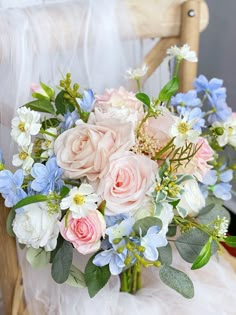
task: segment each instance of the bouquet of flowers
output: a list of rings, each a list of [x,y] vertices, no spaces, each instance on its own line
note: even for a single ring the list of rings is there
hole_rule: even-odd
[[[166,52],[175,59],[175,69],[172,77],[156,98],[151,98],[141,91],[140,79],[148,71],[146,67],[127,71],[128,78],[136,80],[139,91],[135,94],[122,88],[106,90],[103,95],[95,95],[90,88],[80,93],[78,84],[71,84],[71,75],[67,74],[61,81],[56,95],[54,89],[43,83],[32,86],[34,100],[19,108],[12,122],[11,136],[18,146],[18,152],[13,157],[13,165],[18,168],[14,173],[6,169],[1,152],[0,192],[5,200],[5,206],[11,208],[6,225],[9,234],[16,237],[21,247],[26,247],[26,258],[33,267],[43,267],[51,263],[51,277],[58,283],[65,283],[77,287],[87,287],[91,298],[106,284],[110,277],[120,275],[122,291],[134,293],[141,287],[141,269],[152,266],[158,268],[161,281],[187,298],[194,297],[193,283],[186,274],[172,266],[172,249],[174,245],[183,259],[192,264],[191,269],[202,268],[220,248],[220,243],[224,242],[230,246],[236,246],[236,237],[227,236],[229,214],[223,206],[224,201],[231,198],[231,182],[235,165],[222,154],[225,147],[236,148],[236,114],[226,105],[226,91],[221,80],[215,78],[209,81],[202,74],[194,81],[194,89],[186,93],[178,93],[179,85],[178,70],[181,60],[197,61],[195,53],[186,45],[180,48],[172,47]],[[89,257],[83,272],[73,264],[73,250]]]

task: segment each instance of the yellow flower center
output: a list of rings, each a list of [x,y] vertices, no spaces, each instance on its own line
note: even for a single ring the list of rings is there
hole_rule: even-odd
[[[187,133],[189,130],[190,129],[189,126],[186,122],[181,122],[178,126],[177,128],[180,133],[183,134]]]
[[[24,122],[20,122],[18,126],[18,129],[22,132],[26,131],[25,130],[25,123]]]
[[[231,127],[229,127],[228,130],[229,135],[231,136],[233,133],[234,129]]]
[[[23,151],[19,153],[19,157],[21,160],[25,160],[27,158],[28,154],[25,152]]]
[[[50,146],[51,142],[50,140],[46,140],[44,143],[45,147],[49,148],[48,147]]]
[[[76,205],[80,205],[84,204],[85,200],[85,197],[83,195],[77,194],[76,194],[73,199],[73,200]]]

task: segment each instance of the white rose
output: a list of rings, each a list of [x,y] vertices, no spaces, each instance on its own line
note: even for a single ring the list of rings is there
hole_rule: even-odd
[[[41,203],[36,203],[23,207],[23,212],[17,213],[13,222],[13,230],[18,240],[21,244],[25,244],[29,247],[30,246],[37,249],[40,247],[44,247],[45,251],[51,251],[55,249],[59,232],[59,226],[57,223],[59,217],[59,213],[53,214],[48,213],[48,207],[46,202],[39,202]]]
[[[199,188],[197,181],[193,179],[185,181],[181,184],[184,190],[184,192],[182,195],[179,203],[178,206],[185,209],[187,211],[187,215],[194,216],[196,216],[199,212],[205,205],[205,199]]]

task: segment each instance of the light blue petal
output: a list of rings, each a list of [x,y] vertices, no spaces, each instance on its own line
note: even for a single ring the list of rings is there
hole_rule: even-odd
[[[144,252],[144,257],[149,260],[152,261],[156,261],[158,258],[158,252],[156,248],[151,246],[150,246],[146,247],[146,248]]]
[[[94,259],[93,260],[93,264],[95,264],[95,265],[100,267],[109,264],[113,255],[114,251],[113,249],[109,249],[111,250],[107,250],[100,253],[96,255]]]
[[[231,191],[232,185],[231,185],[227,183],[222,183],[218,184],[214,187],[213,192],[216,197],[226,201],[226,200],[230,200],[232,196],[231,193]]]
[[[232,170],[228,170],[223,172],[219,175],[221,181],[226,183],[232,180],[233,178],[233,172]]]

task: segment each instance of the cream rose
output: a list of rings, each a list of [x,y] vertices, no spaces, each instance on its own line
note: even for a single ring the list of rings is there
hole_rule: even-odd
[[[121,213],[134,213],[141,205],[146,193],[153,184],[155,180],[155,175],[157,171],[157,163],[142,155],[138,155],[131,152],[119,152],[110,156],[109,165],[109,169],[106,175],[101,180],[97,189],[97,194],[100,195],[103,200],[106,200],[106,215],[115,215]]]
[[[64,176],[70,178],[80,178],[86,175],[90,182],[100,178],[104,175],[109,157],[113,152],[128,150],[133,146],[135,141],[132,125],[131,123],[123,123],[115,119],[111,119],[108,121],[100,122],[99,125],[93,125],[84,123],[80,120],[75,128],[68,130],[63,133],[56,139],[54,148],[58,165],[65,170]]]
[[[101,242],[101,238],[104,237],[105,233],[106,226],[105,221],[103,215],[99,211],[95,210],[91,210],[86,217],[79,218],[79,219],[72,218],[72,216],[69,216],[67,226],[65,223],[65,216],[60,224],[60,231],[63,238],[72,243],[76,250],[84,255],[96,252],[100,248]]]
[[[45,251],[51,251],[55,249],[57,243],[57,239],[59,232],[59,228],[58,224],[59,214],[49,214],[48,207],[46,202],[41,202],[28,205],[23,207],[23,211],[16,214],[15,218],[13,222],[13,230],[16,236],[21,244],[26,244],[29,248],[30,246],[36,249],[40,247],[44,247]]]

